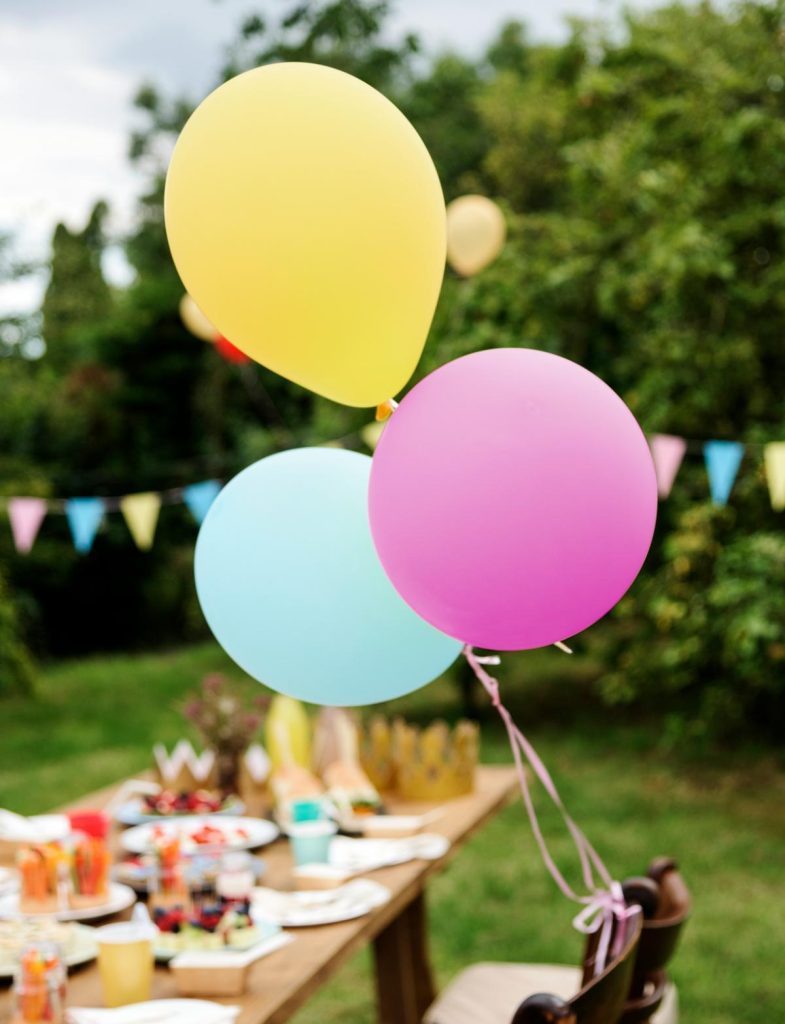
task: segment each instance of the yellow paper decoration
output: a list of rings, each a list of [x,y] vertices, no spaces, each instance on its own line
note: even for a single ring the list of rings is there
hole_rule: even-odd
[[[764,459],[765,469],[772,507],[776,511],[785,511],[785,441],[768,443],[764,450]]]
[[[272,700],[265,719],[265,745],[274,771],[283,766],[297,764],[305,768],[310,768],[311,754],[309,720],[303,704],[296,699],[276,693]]]
[[[491,200],[481,195],[465,195],[454,200],[447,206],[447,260],[454,270],[463,276],[472,276],[486,267],[496,259],[503,247],[506,236],[506,224],[501,209]]]
[[[445,212],[442,192],[433,162],[413,127],[393,104],[373,88],[346,73],[322,65],[282,62],[250,70],[223,84],[196,109],[180,134],[168,171],[165,194],[165,225],[174,261],[185,286],[218,331],[242,351],[279,374],[334,401],[357,407],[376,406],[396,393],[409,381],[421,354],[442,284],[445,250]]]
[[[161,504],[161,498],[159,494],[152,492],[124,496],[120,501],[120,507],[134,541],[141,550],[147,551],[152,547]]]

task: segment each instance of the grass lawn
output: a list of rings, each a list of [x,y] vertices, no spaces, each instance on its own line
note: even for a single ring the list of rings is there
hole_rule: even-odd
[[[599,708],[589,696],[588,669],[579,660],[548,651],[506,658],[499,672],[506,700],[548,763],[566,803],[618,877],[640,872],[655,853],[677,856],[694,893],[695,911],[674,966],[685,1024],[752,1024],[783,1019],[785,1012],[784,839],[785,775],[772,757],[727,751],[723,757],[697,761],[688,751],[665,751],[657,742],[657,729]],[[44,672],[36,699],[0,702],[0,804],[24,812],[40,811],[147,766],[154,740],[172,741],[183,733],[177,705],[205,672],[221,669],[238,679],[242,677],[214,644],[171,653],[99,658],[55,665]],[[484,959],[577,962],[581,942],[569,925],[574,910],[559,895],[542,867],[521,808],[516,803],[483,828],[430,889],[432,956],[440,985],[463,966]],[[346,966],[296,1018],[296,1024],[370,1024],[374,1018],[370,958],[363,953]],[[457,689],[443,681],[389,706],[415,719],[458,716]],[[484,759],[507,762],[511,755],[500,730],[490,716],[483,725]],[[543,805],[543,817],[560,864],[571,867],[569,848],[553,814]]]

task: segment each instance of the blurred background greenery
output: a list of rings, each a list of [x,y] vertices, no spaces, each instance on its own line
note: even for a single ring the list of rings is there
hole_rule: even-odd
[[[757,443],[785,438],[785,344],[785,2],[677,5],[626,16],[621,27],[575,22],[562,44],[534,43],[521,23],[504,24],[485,53],[473,60],[459,53],[425,54],[415,35],[396,37],[389,28],[390,4],[376,0],[293,0],[242,21],[222,77],[274,60],[311,60],[348,70],[388,94],[412,120],[434,157],[447,199],[475,190],[499,200],[508,218],[509,240],[500,260],[476,278],[464,281],[448,273],[418,377],[463,353],[495,346],[534,346],[568,356],[591,368],[622,394],[646,430]],[[161,213],[166,156],[191,107],[148,82],[135,97],[142,126],[129,141],[129,157],[146,176],[135,228],[123,245],[137,276],[126,289],[110,288],[101,271],[107,207],[99,201],[81,232],[58,225],[52,239],[49,284],[39,313],[0,319],[0,486],[4,495],[115,495],[229,476],[256,458],[282,448],[338,438],[362,448],[357,432],[370,414],[330,404],[256,366],[231,366],[186,332],[176,311],[182,290],[168,253]],[[645,571],[611,618],[575,641],[595,668],[597,698],[658,716],[670,743],[734,735],[776,741],[785,725],[785,532],[769,504],[759,455],[746,457],[729,508],[710,505],[703,462],[689,454],[670,499],[661,504],[656,540]],[[8,529],[0,530],[0,695],[35,688],[34,663],[92,652],[170,647],[207,636],[192,584],[193,524],[183,507],[163,509],[152,555],[137,551],[120,516],[110,516],[89,557],[75,554],[63,516],[50,516],[30,556],[16,555]],[[13,238],[0,239],[0,280],[30,271],[15,260]],[[26,358],[29,340],[41,337],[47,346],[41,359]]]

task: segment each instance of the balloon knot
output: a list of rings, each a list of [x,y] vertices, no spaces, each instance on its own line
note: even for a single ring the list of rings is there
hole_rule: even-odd
[[[384,422],[389,418],[398,406],[398,404],[394,399],[389,399],[379,404],[376,409],[375,420],[379,422]]]

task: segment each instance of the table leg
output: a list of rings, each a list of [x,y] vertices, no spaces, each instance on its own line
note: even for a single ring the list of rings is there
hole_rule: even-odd
[[[379,1024],[420,1024],[426,1009],[433,1002],[435,995],[428,952],[425,901],[424,894],[420,894],[377,936],[374,942],[375,973]]]

